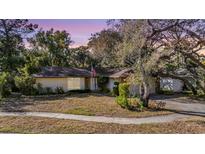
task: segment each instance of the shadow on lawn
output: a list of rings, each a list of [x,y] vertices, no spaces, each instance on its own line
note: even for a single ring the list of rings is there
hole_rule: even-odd
[[[7,98],[9,99],[4,100],[6,101],[0,102],[0,111],[7,112],[25,112],[25,111],[22,107],[27,105],[31,105],[34,104],[26,99],[16,98]]]
[[[73,98],[84,98],[92,96],[99,97],[107,96],[109,95],[98,93],[85,93],[69,92],[71,93],[61,94],[46,95],[30,96],[25,96],[11,97],[6,99],[2,102],[0,102],[0,111],[9,112],[26,112],[26,110],[22,107],[29,105],[34,105],[34,104],[39,102],[39,100],[41,104],[45,104],[49,102],[46,101],[68,100],[66,99]]]
[[[196,116],[205,117],[205,112],[200,112],[190,111],[186,111],[176,110],[166,109],[166,111],[168,111],[181,114],[188,115]]]
[[[190,95],[180,94],[166,95],[161,94],[157,95],[152,95],[151,98],[153,100],[167,100],[176,101],[182,103],[196,103],[205,104],[205,96],[198,96]]]

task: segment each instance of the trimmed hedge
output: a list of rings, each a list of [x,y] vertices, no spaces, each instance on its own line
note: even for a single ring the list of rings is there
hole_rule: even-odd
[[[119,83],[119,96],[121,96],[128,97],[129,93],[129,84],[125,83],[121,83],[120,85]]]
[[[129,92],[129,84],[125,83],[121,83],[120,85],[119,83],[119,96],[116,97],[116,102],[123,108],[128,108],[129,109],[130,108],[128,98],[127,99]]]

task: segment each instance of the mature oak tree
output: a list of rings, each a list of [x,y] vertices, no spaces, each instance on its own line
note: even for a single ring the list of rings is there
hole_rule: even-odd
[[[117,55],[118,50],[117,48],[118,44],[122,41],[122,39],[119,33],[110,29],[106,29],[108,30],[102,30],[101,32],[93,34],[89,40],[88,45],[89,49],[90,48],[93,58],[97,61],[99,66],[106,67],[119,67],[119,63],[116,61],[118,60]]]
[[[180,78],[180,76],[175,71],[182,68],[189,72],[193,77],[199,69],[195,67],[195,71],[188,69],[188,63],[185,62],[187,59],[202,69],[205,67],[202,60],[203,56],[199,55],[198,51],[204,48],[204,40],[205,28],[203,20],[121,20],[114,24],[115,29],[123,36],[123,43],[120,45],[121,53],[120,52],[122,62],[123,62],[130,67],[133,67],[136,71],[136,77],[140,80],[141,86],[141,99],[144,103],[144,107],[148,105],[149,93],[149,79],[153,74],[162,75],[171,77]],[[197,86],[203,89],[203,87],[200,83],[200,78],[195,78]],[[193,90],[196,88],[189,82],[184,82]],[[169,64],[174,64],[174,70],[167,69]],[[200,71],[197,74],[198,77],[199,73],[204,74],[204,73]]]

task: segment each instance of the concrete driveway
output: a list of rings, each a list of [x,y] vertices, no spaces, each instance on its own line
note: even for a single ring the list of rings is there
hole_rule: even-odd
[[[194,115],[205,116],[205,101],[203,100],[196,100],[190,99],[184,96],[176,95],[169,96],[163,95],[155,95],[157,96],[152,96],[152,98],[151,99],[156,101],[158,103],[162,103],[164,104],[163,108],[169,110],[176,112],[190,115]]]

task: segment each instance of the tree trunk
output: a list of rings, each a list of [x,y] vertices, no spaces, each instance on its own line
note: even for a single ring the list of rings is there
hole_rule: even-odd
[[[155,87],[156,93],[160,93],[160,77],[158,75],[156,78],[156,89]]]
[[[143,83],[144,92],[142,100],[143,98],[143,105],[144,107],[148,107],[149,95],[150,95],[149,92],[149,85],[145,80]]]
[[[141,52],[143,51],[140,51],[139,62],[140,71],[141,75],[142,87],[141,89],[143,89],[143,92],[141,92],[140,100],[143,102],[143,106],[146,107],[148,107],[149,95],[149,86],[148,81],[146,77],[146,73],[144,67],[142,63],[141,54],[142,54]]]
[[[144,85],[140,84],[139,91],[140,95],[140,99],[142,98],[144,94],[143,86]],[[142,101],[143,100],[141,100],[141,101]]]

